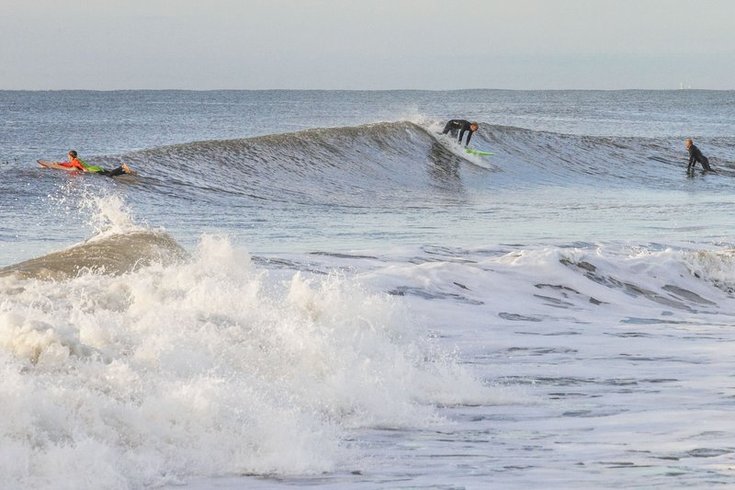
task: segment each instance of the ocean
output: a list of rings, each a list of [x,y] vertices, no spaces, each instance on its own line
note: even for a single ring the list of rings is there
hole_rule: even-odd
[[[452,489],[735,488],[735,91],[537,91],[461,90],[457,91],[0,91],[0,196],[0,482],[7,489],[256,488]],[[138,174],[113,178],[38,168],[36,159],[62,161],[72,148],[86,161],[109,168],[127,162]],[[451,117],[480,122],[469,146],[494,153],[486,157],[470,155],[440,131]],[[718,173],[687,172],[686,137],[692,137]]]

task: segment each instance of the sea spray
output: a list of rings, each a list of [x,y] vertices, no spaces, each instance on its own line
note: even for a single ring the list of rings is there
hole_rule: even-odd
[[[113,234],[119,234],[144,230],[144,223],[140,223],[133,214],[131,209],[119,194],[101,194],[87,193],[80,201],[80,212],[85,214],[87,218],[87,222],[93,230],[93,235],[95,238]]]

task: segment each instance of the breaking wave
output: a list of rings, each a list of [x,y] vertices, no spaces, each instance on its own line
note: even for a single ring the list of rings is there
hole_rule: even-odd
[[[258,202],[368,206],[416,205],[469,191],[492,188],[574,184],[668,189],[680,185],[682,172],[686,164],[686,153],[679,139],[621,138],[562,134],[487,124],[473,137],[472,145],[495,153],[485,158],[465,154],[459,145],[439,134],[436,126],[427,127],[404,121],[351,127],[320,129],[242,139],[203,141],[144,150],[106,159],[112,165],[126,160],[151,177],[143,185],[156,187],[156,191],[213,201],[239,196]],[[713,155],[712,164],[726,175],[735,175],[734,162]],[[715,153],[735,143],[731,138],[716,138],[706,143]]]

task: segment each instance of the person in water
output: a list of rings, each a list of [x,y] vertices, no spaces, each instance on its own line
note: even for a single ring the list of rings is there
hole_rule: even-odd
[[[477,131],[479,126],[477,122],[470,122],[465,120],[454,119],[447,122],[442,133],[443,134],[451,133],[452,137],[458,137],[458,141],[461,145],[464,134],[467,133],[465,145],[466,147],[469,143],[473,133]]]
[[[124,163],[118,167],[110,170],[105,169],[99,166],[90,165],[78,158],[78,153],[74,150],[70,150],[68,153],[68,162],[53,162],[69,171],[79,170],[83,172],[94,173],[111,177],[113,177],[125,174],[136,174],[128,165]]]
[[[702,166],[704,171],[715,171],[710,167],[708,158],[704,156],[697,146],[693,144],[693,140],[689,138],[685,140],[685,146],[689,153],[689,160],[687,170],[688,173],[692,173],[697,162],[699,162]]]

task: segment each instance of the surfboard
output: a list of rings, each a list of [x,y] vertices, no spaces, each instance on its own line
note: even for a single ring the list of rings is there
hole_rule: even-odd
[[[475,155],[482,156],[494,155],[494,153],[481,150],[479,150],[472,148],[465,148],[466,153]]]
[[[428,133],[435,139],[437,143],[444,147],[448,151],[457,157],[462,159],[472,165],[488,170],[493,170],[496,168],[489,164],[484,164],[484,156],[494,155],[492,153],[465,147],[459,144],[456,139],[440,133],[436,133],[436,137],[432,132]],[[478,152],[485,153],[488,155],[479,154],[475,154],[472,152]]]

